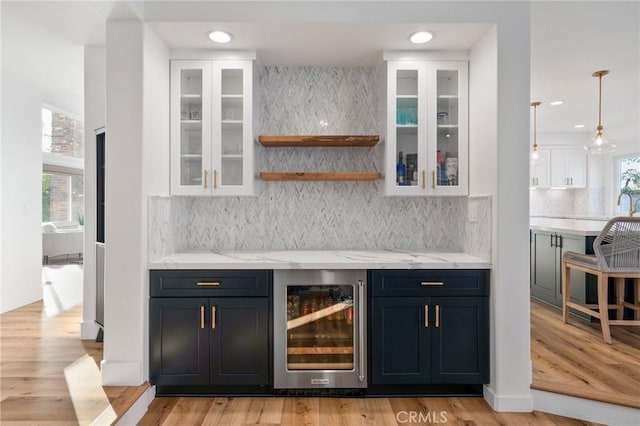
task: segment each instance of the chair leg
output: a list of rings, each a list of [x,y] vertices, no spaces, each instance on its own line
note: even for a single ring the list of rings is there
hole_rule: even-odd
[[[625,279],[622,277],[615,278],[616,292],[616,302],[617,308],[616,319],[620,320],[624,319],[624,308],[623,304],[624,300]]]
[[[562,300],[563,318],[563,322],[566,323],[568,322],[569,309],[567,306],[567,302],[569,301],[570,287],[570,267],[566,262],[562,262]]]
[[[600,319],[603,336],[605,342],[611,345],[612,341],[611,338],[608,311],[608,274],[602,273],[597,273],[597,282],[598,300]]]

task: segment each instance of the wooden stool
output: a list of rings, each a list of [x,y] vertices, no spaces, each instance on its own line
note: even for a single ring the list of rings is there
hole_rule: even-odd
[[[600,319],[604,342],[611,344],[610,325],[627,325],[640,326],[640,217],[616,217],[608,222],[595,240],[593,246],[595,255],[586,255],[573,252],[566,252],[563,256],[562,279],[563,309],[563,322],[567,322],[570,308]],[[570,269],[574,269],[597,276],[597,288],[598,304],[582,304],[569,301],[570,289]],[[633,303],[624,302],[624,284],[627,277],[633,280]],[[616,304],[609,304],[608,297],[608,286],[609,278],[613,278],[616,286]],[[634,310],[634,319],[626,320],[623,317],[625,307]],[[610,320],[608,311],[614,309],[618,312],[615,320]]]

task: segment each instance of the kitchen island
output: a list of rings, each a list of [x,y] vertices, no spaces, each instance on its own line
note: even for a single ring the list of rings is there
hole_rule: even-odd
[[[284,250],[228,251],[178,252],[149,263],[150,276],[150,380],[159,395],[208,394],[338,395],[353,396],[408,394],[482,394],[482,385],[489,382],[489,290],[490,262],[462,253],[422,252],[394,250]]]
[[[558,308],[562,307],[561,279],[562,257],[566,251],[570,251],[585,254],[593,254],[593,243],[596,237],[606,224],[607,220],[542,217],[531,217],[530,222],[530,246],[531,266],[530,279],[532,296]],[[595,282],[595,278],[582,272],[571,271],[571,280],[574,284],[571,288],[570,300],[579,303],[596,303],[597,299]]]

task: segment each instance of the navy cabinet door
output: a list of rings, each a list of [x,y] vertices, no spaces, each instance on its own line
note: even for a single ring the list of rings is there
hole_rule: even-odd
[[[269,370],[270,363],[269,350],[269,298],[212,298],[210,302],[209,314],[212,319],[210,327],[211,335],[211,384],[222,385],[265,385],[270,384]]]
[[[431,297],[429,301],[433,315],[432,325],[429,329],[431,354],[431,383],[438,384],[474,384],[489,383],[489,350],[488,297]]]
[[[429,378],[429,354],[427,318],[425,316],[428,309],[428,298],[412,297],[372,297],[371,316],[372,320],[370,334],[372,384],[412,384],[427,383]]]
[[[206,312],[209,305],[209,298],[151,298],[150,303],[150,383],[160,385],[197,385],[209,383],[209,340],[210,334]]]

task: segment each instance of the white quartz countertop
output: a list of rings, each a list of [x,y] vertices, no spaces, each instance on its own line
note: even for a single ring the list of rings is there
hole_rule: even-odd
[[[426,252],[384,250],[288,250],[206,251],[175,253],[149,263],[149,269],[206,269],[219,270],[242,269],[488,269],[492,266],[488,261],[463,253]]]
[[[530,228],[535,230],[571,234],[585,236],[596,236],[604,227],[607,222],[606,220],[565,219],[561,218],[554,218],[532,217],[530,220]]]

